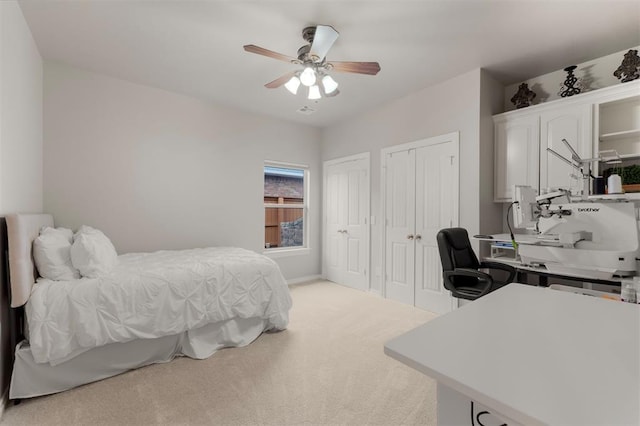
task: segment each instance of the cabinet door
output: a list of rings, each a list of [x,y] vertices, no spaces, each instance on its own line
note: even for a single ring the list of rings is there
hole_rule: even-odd
[[[576,169],[546,150],[550,148],[567,159],[571,160],[571,152],[561,140],[565,138],[582,159],[593,158],[592,125],[592,104],[574,105],[542,112],[540,116],[541,140],[540,165],[540,189],[556,188],[571,189],[575,196],[582,188],[582,181],[571,176],[580,174]]]
[[[494,201],[499,202],[512,201],[514,185],[527,185],[537,190],[539,189],[539,116],[535,115],[504,119],[495,123],[495,138]]]

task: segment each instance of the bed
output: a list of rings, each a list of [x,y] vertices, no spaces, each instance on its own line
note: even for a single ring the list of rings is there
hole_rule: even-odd
[[[264,256],[244,249],[219,247],[119,255],[114,269],[100,277],[58,281],[39,278],[32,256],[32,245],[42,227],[53,227],[53,217],[47,214],[7,215],[11,306],[13,313],[25,312],[14,321],[13,332],[16,336],[15,357],[9,395],[11,400],[55,393],[151,364],[170,361],[178,355],[199,359],[207,358],[221,348],[246,346],[264,332],[282,330],[287,327],[291,300],[288,287],[276,263]]]

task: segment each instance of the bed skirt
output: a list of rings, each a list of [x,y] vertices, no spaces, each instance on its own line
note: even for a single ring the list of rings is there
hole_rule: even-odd
[[[236,318],[217,323],[209,324],[194,330],[190,330],[180,334],[152,339],[143,339],[122,343],[113,343],[86,351],[69,360],[55,366],[45,363],[35,363],[27,340],[20,342],[16,348],[14,365],[10,386],[9,399],[27,398],[55,393],[117,375],[130,370],[152,364],[169,362],[178,355],[199,359],[207,358],[221,348],[246,346],[258,337],[268,326],[268,320],[257,318]]]

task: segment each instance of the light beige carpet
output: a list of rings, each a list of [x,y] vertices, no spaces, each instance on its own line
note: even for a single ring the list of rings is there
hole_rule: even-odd
[[[269,425],[332,424],[357,425],[366,424],[389,425],[413,424],[432,425],[436,423],[436,382],[383,354],[383,344],[388,340],[433,318],[434,314],[372,295],[324,281],[291,287],[293,303],[288,331],[264,334],[247,347],[222,350],[205,360],[179,358],[169,363],[150,366],[55,395],[26,400],[5,410],[2,424],[164,424]]]

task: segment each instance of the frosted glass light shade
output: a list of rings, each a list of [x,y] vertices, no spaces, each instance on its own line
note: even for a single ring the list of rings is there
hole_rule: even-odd
[[[319,99],[321,98],[320,89],[318,85],[312,85],[314,86],[310,86],[309,89],[308,99],[313,100]]]
[[[316,82],[316,75],[314,70],[310,67],[306,67],[300,76],[300,80],[302,84],[308,87],[309,87],[313,86]]]
[[[299,78],[296,76],[294,76],[284,85],[286,89],[295,95],[301,83]]]
[[[334,92],[337,88],[338,84],[331,76],[327,75],[323,77],[322,82],[324,89],[326,94],[330,94]]]

